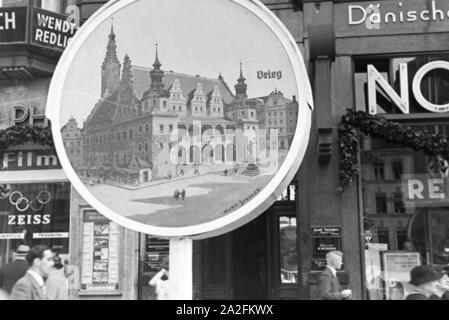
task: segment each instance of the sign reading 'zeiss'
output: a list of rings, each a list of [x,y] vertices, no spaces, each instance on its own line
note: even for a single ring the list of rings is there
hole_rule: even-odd
[[[373,65],[368,65],[368,106],[370,114],[378,114],[378,90],[379,90],[390,99],[398,108],[403,114],[410,114],[410,89],[417,103],[423,108],[434,113],[442,113],[449,112],[449,103],[441,104],[437,104],[430,101],[423,94],[421,84],[426,75],[437,69],[449,71],[449,61],[432,61],[422,66],[413,77],[411,88],[410,88],[408,66],[405,62],[399,65],[399,92],[397,92]]]

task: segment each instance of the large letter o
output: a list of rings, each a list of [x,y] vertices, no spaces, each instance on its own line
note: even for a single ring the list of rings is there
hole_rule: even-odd
[[[443,61],[436,61],[428,63],[421,68],[419,70],[416,74],[414,79],[412,87],[414,95],[418,103],[424,108],[432,112],[441,113],[449,111],[449,103],[444,105],[440,105],[434,104],[428,101],[423,95],[421,89],[421,83],[425,75],[429,72],[435,69],[445,69],[449,71],[449,62]]]

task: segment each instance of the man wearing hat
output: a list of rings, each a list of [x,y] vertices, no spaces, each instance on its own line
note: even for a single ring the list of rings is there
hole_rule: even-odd
[[[5,265],[0,268],[0,289],[4,290],[7,294],[11,293],[13,287],[18,280],[23,277],[28,269],[28,265],[25,259],[26,256],[30,250],[29,246],[24,245],[20,245],[13,253],[13,262],[9,263]]]
[[[442,276],[441,274],[431,267],[426,265],[423,265],[415,267],[410,271],[411,279],[409,283],[415,287],[410,294],[406,298],[406,300],[430,300],[431,295],[438,295],[438,288],[439,282]]]
[[[440,272],[442,277],[441,278],[437,287],[438,291],[438,294],[434,294],[429,298],[432,300],[449,300],[449,264],[448,266],[440,267],[437,268],[438,272]]]

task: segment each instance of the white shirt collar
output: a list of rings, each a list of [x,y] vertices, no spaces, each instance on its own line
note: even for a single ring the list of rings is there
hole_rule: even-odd
[[[327,266],[327,268],[329,268],[334,276],[336,277],[337,273],[336,269],[330,266]]]
[[[30,269],[28,269],[27,272],[28,273],[37,281],[40,287],[42,287],[44,285],[44,281],[42,277],[39,274],[34,271]]]

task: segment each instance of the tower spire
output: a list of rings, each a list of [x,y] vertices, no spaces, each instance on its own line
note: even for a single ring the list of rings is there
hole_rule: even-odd
[[[153,63],[153,67],[156,69],[160,69],[161,65],[162,66],[159,60],[158,53],[158,45],[157,41],[155,45],[156,47],[156,53],[155,62]]]
[[[246,80],[243,75],[243,65],[241,61],[240,62],[240,76],[237,80],[237,84],[235,86],[236,93],[238,98],[240,99],[244,99],[247,98],[247,85],[245,82]]]
[[[105,58],[102,67],[102,98],[106,92],[112,93],[114,91],[119,87],[120,81],[120,72],[121,66],[117,56],[117,50],[116,37],[113,26],[113,21],[112,23],[107,46]]]
[[[155,48],[156,46],[156,51],[155,60],[153,64],[154,69],[150,71],[150,76],[151,80],[150,89],[154,92],[162,92],[164,88],[163,79],[164,75],[164,71],[160,70],[162,65],[159,60],[158,49],[158,43],[156,43]]]

